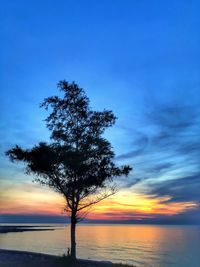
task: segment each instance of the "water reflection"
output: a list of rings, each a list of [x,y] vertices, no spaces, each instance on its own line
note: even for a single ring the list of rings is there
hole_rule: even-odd
[[[199,251],[200,243],[200,227],[174,226],[158,226],[136,225],[88,225],[84,224],[77,227],[77,241],[78,257],[83,258],[106,260],[133,264],[140,267],[148,266],[167,267],[171,266],[184,267],[192,266],[193,267],[200,267],[200,261]],[[57,227],[55,231],[35,232],[29,232],[2,234],[0,236],[0,246],[4,248],[24,250],[34,251],[59,255],[66,253],[67,249],[70,245],[69,238],[69,226],[65,227]]]

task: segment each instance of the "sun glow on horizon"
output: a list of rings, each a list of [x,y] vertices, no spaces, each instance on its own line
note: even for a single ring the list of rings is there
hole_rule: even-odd
[[[93,206],[88,214],[87,218],[93,220],[142,220],[146,218],[153,218],[159,215],[164,215],[169,216],[178,214],[188,210],[197,208],[197,204],[194,202],[170,202],[170,197],[166,196],[158,198],[123,190],[121,190],[116,194]],[[13,187],[8,190],[1,193],[1,206],[0,210],[1,214],[33,214],[37,215],[38,214],[58,216],[62,214],[65,206],[64,198],[58,194],[48,189],[35,184],[27,183]]]
[[[93,212],[87,216],[91,219],[96,219],[96,218],[105,220],[106,219],[110,220],[113,219],[127,220],[136,219],[140,220],[144,218],[152,218],[156,215],[175,215],[183,212],[189,209],[194,209],[198,207],[197,203],[191,202],[168,202],[171,198],[168,196],[156,198],[152,198],[148,196],[143,194],[133,193],[122,191],[117,194],[110,199],[107,199],[97,205],[93,208]]]

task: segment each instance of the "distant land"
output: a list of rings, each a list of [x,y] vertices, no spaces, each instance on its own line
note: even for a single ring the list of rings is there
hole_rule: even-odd
[[[16,226],[12,225],[13,226],[8,225],[10,226],[0,226],[0,233],[18,232],[35,231],[51,231],[55,230],[54,228],[50,227],[46,228],[42,227],[42,228],[39,226],[29,225],[31,226],[18,226],[20,225]]]
[[[86,219],[82,222],[80,223],[92,223],[113,224],[147,224],[176,225],[200,225],[199,221],[200,223],[199,217],[193,216],[185,218],[185,217],[180,214],[179,215],[173,216],[165,216],[154,218],[148,218],[141,220],[92,220]],[[34,215],[21,215],[5,214],[1,214],[0,217],[0,223],[64,223],[68,224],[70,222],[68,217],[63,215],[63,216],[38,215],[32,214]]]

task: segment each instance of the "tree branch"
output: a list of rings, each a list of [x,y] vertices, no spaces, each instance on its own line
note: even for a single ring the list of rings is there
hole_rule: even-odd
[[[116,189],[113,189],[111,193],[107,194],[102,195],[104,196],[99,197],[95,200],[92,201],[77,209],[77,211],[80,211],[91,206],[92,205],[96,204],[105,199],[115,194],[117,191]]]

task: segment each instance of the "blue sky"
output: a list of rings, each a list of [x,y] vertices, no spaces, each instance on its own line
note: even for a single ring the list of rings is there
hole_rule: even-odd
[[[107,131],[107,136],[113,145],[116,153],[116,160],[120,163],[127,163],[133,166],[135,172],[126,180],[118,181],[121,187],[137,192],[142,192],[153,198],[170,196],[168,202],[192,202],[200,205],[200,143],[199,139],[200,131],[200,32],[199,1],[160,1],[156,0],[132,1],[103,0],[67,1],[9,1],[1,1],[1,69],[0,73],[1,87],[0,95],[2,100],[0,120],[1,152],[1,177],[2,189],[11,186],[9,181],[22,182],[28,178],[23,175],[21,166],[15,166],[8,162],[4,155],[4,151],[17,143],[25,147],[30,147],[36,143],[47,139],[49,134],[45,127],[43,120],[47,114],[38,107],[44,98],[51,95],[58,94],[56,85],[59,80],[65,79],[69,81],[75,80],[79,85],[85,89],[91,101],[91,106],[95,109],[107,108],[113,110],[118,118],[115,127]],[[181,220],[191,218],[191,222],[200,222],[200,211],[198,207],[181,214]]]

